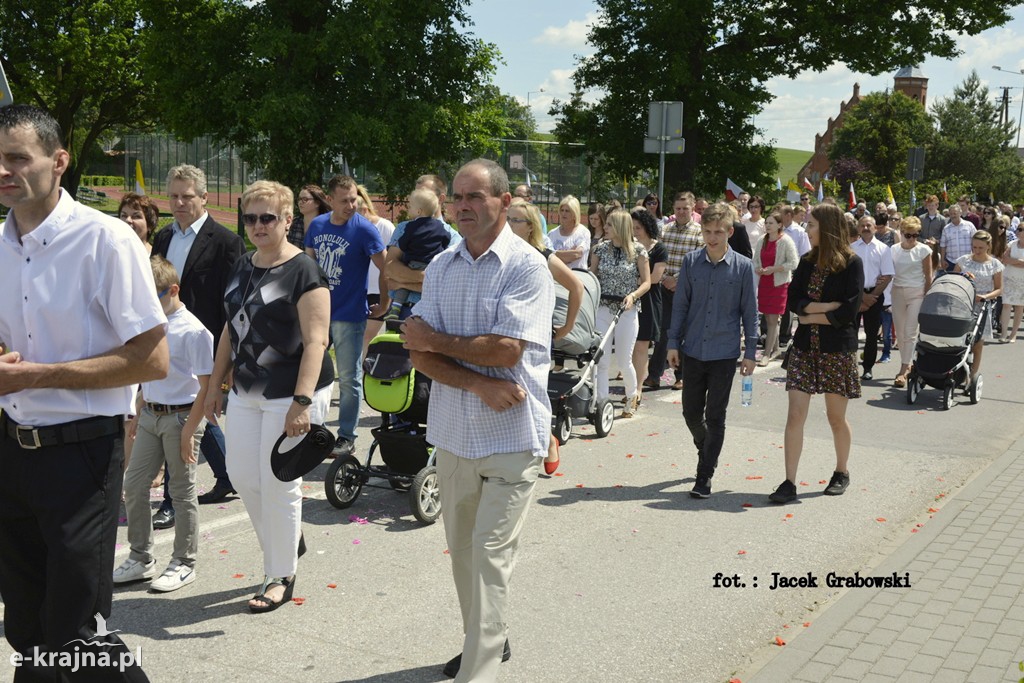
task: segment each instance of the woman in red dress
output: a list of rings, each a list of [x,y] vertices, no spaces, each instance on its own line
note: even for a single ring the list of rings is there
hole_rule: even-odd
[[[780,316],[785,312],[787,300],[787,291],[793,273],[799,262],[799,255],[795,244],[789,236],[785,234],[780,213],[774,212],[765,219],[765,235],[755,244],[754,263],[755,274],[760,278],[757,291],[758,311],[765,316],[767,332],[764,350],[758,364],[764,368],[779,352],[779,342]]]

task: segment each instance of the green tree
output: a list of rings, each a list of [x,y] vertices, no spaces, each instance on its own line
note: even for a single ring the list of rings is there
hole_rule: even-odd
[[[905,176],[909,149],[915,146],[922,146],[929,142],[932,132],[932,124],[923,105],[900,92],[869,93],[845,115],[842,127],[837,130],[829,152],[830,159],[853,158],[862,162],[882,183],[890,183]]]
[[[488,89],[498,55],[495,48],[459,30],[469,22],[462,0],[382,0],[372,3],[337,0],[266,0],[257,4],[238,0],[199,0],[189,3],[149,0],[151,41],[146,56],[160,88],[162,121],[175,133],[186,138],[207,134],[240,147],[251,162],[262,166],[268,176],[294,187],[319,178],[340,153],[353,165],[368,164],[389,193],[407,189],[415,177],[425,171],[450,170],[468,150],[475,154],[494,147],[490,139],[511,131],[496,89]],[[204,81],[213,64],[218,78],[211,87]]]
[[[71,153],[71,166],[62,178],[62,186],[75,196],[88,152],[120,126],[145,127],[151,119],[154,91],[150,82],[144,77],[139,57],[147,36],[139,32],[140,0],[0,0],[0,58],[16,101],[36,105],[48,110],[60,124],[64,132],[64,144]]]
[[[998,198],[1016,197],[1020,194],[1022,166],[1013,144],[1015,130],[1010,122],[999,123],[999,107],[992,99],[988,88],[982,85],[976,71],[972,72],[963,83],[956,87],[950,97],[937,101],[931,108],[937,132],[927,152],[926,172],[930,178],[962,177],[970,182],[975,191],[986,196],[991,192]]]
[[[807,70],[820,71],[839,61],[855,70],[876,74],[920,61],[925,55],[957,56],[956,33],[973,35],[1008,21],[1012,0],[916,0],[893,3],[880,0],[835,0],[826,4],[785,0],[768,3],[704,0],[597,0],[600,17],[587,36],[596,53],[581,60],[573,77],[579,92],[567,102],[556,102],[551,111],[560,118],[555,130],[560,140],[585,142],[588,157],[621,175],[656,165],[656,157],[642,153],[642,140],[646,133],[647,103],[657,100],[683,101],[686,153],[668,158],[665,183],[668,190],[690,189],[718,195],[727,176],[745,186],[768,186],[774,181],[776,164],[770,147],[753,143],[758,130],[751,120],[773,97],[763,84],[774,76],[794,77]],[[586,104],[582,93],[599,88],[606,94],[595,104]],[[884,46],[870,36],[885,36]]]

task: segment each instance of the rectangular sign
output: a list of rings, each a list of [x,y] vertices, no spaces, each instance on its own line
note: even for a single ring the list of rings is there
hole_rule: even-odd
[[[679,101],[672,102],[656,101],[649,104],[648,138],[656,138],[667,136],[673,138],[681,138],[683,123],[683,102]]]
[[[662,146],[664,143],[664,152],[667,154],[683,154],[685,150],[685,139],[679,138],[675,138],[665,141],[649,138],[645,138],[644,143],[644,152],[657,154],[662,152]]]

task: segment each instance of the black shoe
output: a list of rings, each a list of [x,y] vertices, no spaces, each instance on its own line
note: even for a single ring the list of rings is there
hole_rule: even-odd
[[[704,499],[709,498],[711,494],[711,477],[697,475],[695,483],[690,493],[691,497]]]
[[[354,454],[355,449],[354,445],[354,441],[342,438],[338,438],[334,449],[332,453],[333,457],[341,457]]]
[[[842,495],[848,487],[850,482],[850,478],[848,473],[834,472],[827,487],[824,491],[825,495],[835,496]]]
[[[175,527],[175,512],[173,508],[167,507],[162,507],[153,515],[153,529],[167,529]]]
[[[198,504],[210,504],[219,502],[223,500],[228,496],[237,494],[236,490],[232,489],[230,484],[223,484],[218,480],[212,489],[203,494],[198,496]]]
[[[443,669],[444,675],[451,678],[455,678],[459,671],[461,664],[461,659],[462,655],[461,653],[446,663]],[[510,647],[508,639],[506,639],[504,645],[501,662],[506,662],[510,659],[511,655]]]
[[[861,376],[861,379],[864,380],[869,381],[873,380],[873,376],[870,370],[865,370]]]
[[[769,501],[779,504],[789,503],[797,499],[796,485],[787,479],[769,496]]]
[[[300,537],[297,549],[297,557],[300,558],[307,552],[307,547],[304,538],[304,534],[300,532]]]

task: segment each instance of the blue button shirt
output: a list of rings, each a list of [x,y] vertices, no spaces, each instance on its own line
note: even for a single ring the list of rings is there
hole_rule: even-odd
[[[701,361],[708,361],[739,358],[740,352],[740,329],[741,323],[745,339],[745,359],[754,360],[759,333],[757,318],[756,299],[753,286],[754,278],[751,260],[729,248],[720,262],[712,263],[705,247],[685,254],[673,302],[672,315],[667,342],[669,350],[681,350],[686,355]]]

